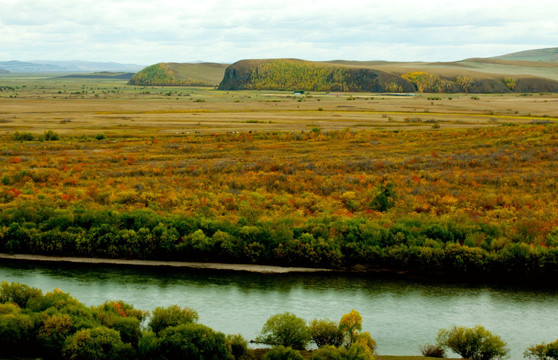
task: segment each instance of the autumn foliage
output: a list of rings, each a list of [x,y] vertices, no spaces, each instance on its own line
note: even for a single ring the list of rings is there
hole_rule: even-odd
[[[349,267],[360,264],[372,269],[384,268],[471,277],[542,278],[558,275],[558,203],[557,196],[558,127],[551,124],[431,131],[343,130],[225,134],[152,138],[63,138],[54,142],[16,141],[10,136],[0,141],[0,252],[127,258],[238,262],[327,267]]]

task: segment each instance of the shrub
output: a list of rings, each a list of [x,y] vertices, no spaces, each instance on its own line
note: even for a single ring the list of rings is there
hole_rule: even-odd
[[[437,344],[426,344],[422,346],[421,345],[420,350],[423,356],[428,357],[444,358],[446,356],[445,351],[445,350],[441,345]]]
[[[397,196],[397,194],[394,188],[395,184],[391,182],[384,185],[380,185],[377,190],[377,194],[370,204],[370,208],[377,211],[384,212],[388,210],[394,206]]]
[[[508,350],[504,341],[498,336],[493,334],[480,325],[473,328],[457,327],[455,326],[448,330],[444,329],[440,330],[437,339],[438,345],[449,348],[464,358],[474,360],[480,360],[501,359],[506,357]]]
[[[43,324],[38,333],[38,339],[42,345],[47,354],[53,357],[60,357],[66,338],[70,336],[72,332],[73,321],[69,315],[65,314],[54,314],[43,321]]]
[[[95,139],[100,141],[105,139],[106,138],[105,134],[101,133],[95,135]]]
[[[199,318],[198,314],[195,310],[188,308],[182,308],[176,305],[174,305],[166,308],[158,307],[153,310],[151,318],[147,326],[157,334],[168,327],[181,325],[184,324],[196,322]]]
[[[538,360],[545,360],[558,359],[558,340],[551,343],[544,343],[532,346],[527,349],[524,353],[524,357],[526,358]]]
[[[317,350],[312,352],[311,360],[334,360],[345,359],[347,350],[343,348],[339,348],[327,345],[322,347]]]
[[[8,354],[19,355],[26,354],[33,350],[33,341],[35,334],[35,321],[28,315],[22,314],[10,314],[0,315],[0,347],[2,355],[10,355]]]
[[[328,319],[320,320],[315,319],[310,323],[309,328],[311,336],[311,340],[320,348],[329,345],[333,346],[338,347],[342,345],[344,336],[337,325],[332,321]]]
[[[348,360],[373,360],[374,356],[372,350],[367,346],[363,344],[357,342],[352,345],[348,350],[345,359]]]
[[[115,330],[104,327],[98,327],[91,329],[84,329],[77,332],[67,339],[63,352],[64,358],[72,360],[120,360],[123,358],[130,358],[133,353],[130,345],[123,343],[118,332]]]
[[[304,358],[300,353],[300,352],[290,347],[285,347],[280,345],[273,348],[266,353],[262,358],[262,360],[303,360]]]
[[[35,136],[33,134],[29,133],[25,133],[15,132],[13,135],[13,139],[17,141],[31,141],[35,140]]]
[[[51,130],[49,130],[45,132],[41,138],[40,136],[40,140],[49,141],[56,141],[60,139],[60,135],[57,133]]]
[[[12,303],[16,304],[21,308],[26,308],[29,301],[32,299],[38,298],[42,296],[42,292],[41,290],[17,283],[2,282],[0,285],[0,303]]]
[[[226,340],[226,345],[230,352],[231,352],[235,359],[239,359],[244,355],[248,353],[248,344],[246,340],[239,334],[235,334],[233,335],[227,335]]]
[[[217,332],[206,326],[199,324],[190,323],[172,327],[168,327],[159,334],[160,340],[158,344],[158,352],[163,359],[172,360],[176,359],[203,360],[209,359],[216,360],[230,360],[232,355],[226,344],[226,339],[224,334]]]
[[[287,313],[274,315],[268,319],[264,325],[260,334],[257,338],[256,342],[262,343],[274,346],[278,346],[280,345],[294,348],[292,349],[301,350],[305,349],[311,338],[310,332],[304,320],[288,312]]]

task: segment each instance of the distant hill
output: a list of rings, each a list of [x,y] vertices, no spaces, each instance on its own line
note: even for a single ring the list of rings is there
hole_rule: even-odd
[[[10,73],[8,70],[0,68],[0,73],[4,74],[9,73]]]
[[[29,62],[13,60],[11,61],[0,61],[0,67],[14,73],[21,73],[32,72],[36,73],[47,72],[97,72],[101,71],[122,72],[135,72],[140,70],[144,67],[143,65],[129,64],[123,64],[111,62],[99,62],[77,61],[35,61]]]
[[[267,60],[242,60],[235,63],[228,68],[222,81],[218,88],[224,90],[259,89],[288,90],[330,91],[407,92],[411,92],[415,90],[413,86],[408,80],[396,75],[364,67],[356,67],[326,62],[313,62],[295,59],[269,59]]]
[[[558,63],[558,48],[547,48],[545,49],[539,49],[523,51],[504,55],[495,57],[492,59],[513,60],[533,61],[550,62]]]
[[[443,92],[448,93],[461,92],[484,93],[533,92],[558,92],[558,64],[549,62],[514,61],[494,59],[469,59],[457,62],[433,63],[418,62],[414,63],[374,61],[365,62],[340,60],[324,62],[315,62],[293,59],[264,59],[262,60],[241,60],[231,65],[226,71],[219,88],[223,90],[259,89],[277,90],[338,91],[395,92]]]
[[[57,77],[60,78],[70,78],[91,79],[107,79],[130,80],[134,75],[134,73],[112,72],[98,72],[94,73],[73,74]]]
[[[160,63],[149,66],[135,74],[129,82],[130,85],[154,86],[175,86],[179,85],[184,86],[217,86],[223,78],[226,69],[229,64],[209,63]]]

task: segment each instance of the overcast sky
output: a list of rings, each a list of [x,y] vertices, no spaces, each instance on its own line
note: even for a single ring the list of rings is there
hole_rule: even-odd
[[[127,0],[0,0],[0,60],[66,60],[111,61],[145,65],[160,62],[176,62],[209,61],[229,63],[246,58],[268,58],[291,57],[313,60],[345,59],[349,60],[440,61],[460,60],[471,57],[489,57],[522,50],[558,46],[558,0],[491,0],[439,1],[355,0],[351,1],[269,0],[187,0],[183,1]]]

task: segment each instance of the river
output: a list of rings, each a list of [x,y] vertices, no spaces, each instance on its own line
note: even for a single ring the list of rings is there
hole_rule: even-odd
[[[47,291],[57,288],[69,293],[87,305],[98,305],[108,300],[122,300],[141,310],[151,310],[158,306],[179,305],[194,308],[200,315],[199,322],[225,333],[240,333],[247,339],[254,339],[267,319],[272,315],[289,311],[309,321],[315,318],[329,318],[337,322],[342,315],[354,309],[363,316],[363,330],[369,331],[377,343],[379,354],[420,355],[419,346],[434,341],[439,329],[454,325],[467,326],[482,325],[505,340],[511,349],[511,359],[521,359],[524,351],[528,346],[542,342],[555,341],[558,337],[558,289],[531,289],[523,287],[478,285],[417,280],[391,279],[353,275],[311,274],[254,274],[210,271],[89,265],[49,265],[3,261],[0,265],[0,281],[18,282]]]

